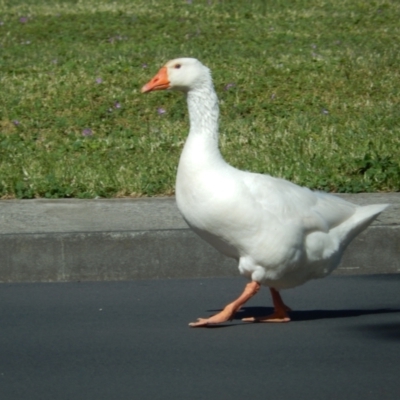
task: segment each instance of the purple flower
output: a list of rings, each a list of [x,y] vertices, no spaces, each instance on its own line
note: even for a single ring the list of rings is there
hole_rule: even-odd
[[[28,17],[20,17],[19,22],[23,24],[27,23],[28,21]]]
[[[104,80],[100,77],[97,77],[96,79],[96,83],[101,84],[103,81]]]
[[[14,120],[12,121],[15,126],[16,126],[20,125],[20,121],[16,120]]]
[[[82,132],[82,136],[92,136],[93,134],[92,130],[89,128],[85,128]]]
[[[114,105],[115,108],[117,109],[121,109],[122,106],[121,105],[119,102],[116,102]]]
[[[144,63],[143,65],[142,63],[142,68],[147,68],[148,66],[148,64]]]
[[[329,111],[323,108],[321,111],[322,114],[327,115],[329,114]]]
[[[166,110],[165,109],[160,107],[160,108],[157,109],[157,113],[160,115],[162,115],[166,113]]]
[[[231,88],[236,86],[235,83],[228,83],[224,88],[225,91],[229,90]]]
[[[114,43],[116,41],[121,41],[127,38],[125,37],[123,37],[119,35],[115,35],[117,36],[110,37],[109,40],[110,43]]]
[[[270,97],[271,100],[274,100],[276,96],[276,95],[274,92]]]

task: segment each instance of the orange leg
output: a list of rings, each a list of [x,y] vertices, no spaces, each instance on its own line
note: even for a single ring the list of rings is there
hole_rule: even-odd
[[[198,327],[225,322],[232,319],[235,313],[239,310],[241,306],[245,303],[259,291],[260,285],[258,282],[252,281],[251,283],[247,284],[244,291],[239,298],[234,301],[226,306],[222,311],[215,315],[208,318],[200,318],[195,322],[190,323],[189,326],[194,327]]]
[[[270,288],[271,293],[274,306],[274,313],[268,316],[262,317],[258,317],[244,318],[243,321],[250,322],[289,322],[290,320],[288,313],[291,309],[283,303],[283,301],[278,291],[274,288]]]

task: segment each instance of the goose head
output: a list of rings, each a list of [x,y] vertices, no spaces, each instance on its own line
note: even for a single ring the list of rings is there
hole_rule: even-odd
[[[146,93],[157,90],[173,89],[188,92],[197,88],[205,84],[211,84],[211,77],[210,70],[199,61],[193,58],[179,58],[168,61],[150,81],[142,87],[141,92]]]

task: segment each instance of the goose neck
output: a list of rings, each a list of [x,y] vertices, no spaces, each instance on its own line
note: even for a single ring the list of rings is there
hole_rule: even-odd
[[[209,85],[203,85],[202,87],[192,90],[187,93],[187,99],[190,121],[190,130],[189,135],[201,135],[206,140],[210,140],[216,143],[218,142],[218,121],[219,113],[218,100],[211,82]]]

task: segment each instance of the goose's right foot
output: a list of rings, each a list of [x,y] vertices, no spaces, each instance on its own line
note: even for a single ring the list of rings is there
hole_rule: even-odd
[[[290,318],[288,314],[291,310],[289,307],[284,304],[282,299],[278,291],[273,288],[269,288],[272,296],[274,307],[274,313],[270,315],[262,317],[255,317],[243,318],[242,321],[247,322],[266,322],[281,323],[290,322]]]

